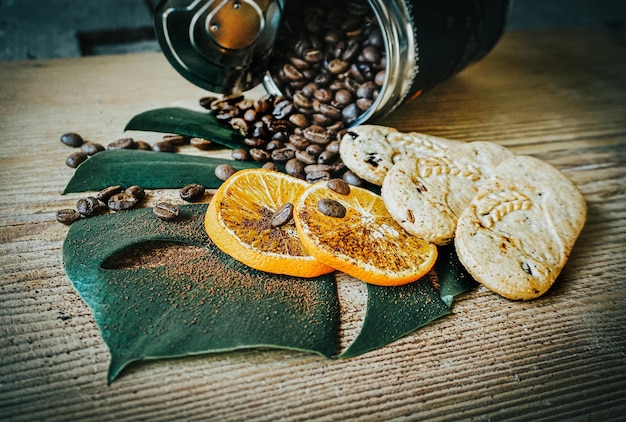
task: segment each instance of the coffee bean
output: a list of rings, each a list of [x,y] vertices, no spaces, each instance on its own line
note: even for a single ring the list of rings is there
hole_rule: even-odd
[[[136,144],[134,139],[132,138],[120,138],[108,144],[107,147],[108,150],[123,149],[134,149],[136,148]]]
[[[349,184],[355,186],[362,186],[363,184],[363,180],[353,172],[349,170],[343,174],[343,180],[344,180]]]
[[[310,154],[316,157],[318,157],[324,150],[322,146],[317,144],[310,144],[306,147],[305,151]]]
[[[303,136],[308,140],[313,143],[321,145],[325,145],[329,143],[330,139],[329,135],[325,129],[320,126],[315,125],[307,127],[303,131]]]
[[[167,141],[159,141],[152,146],[152,150],[158,152],[167,152],[171,153],[176,151],[176,147],[171,143]]]
[[[169,134],[162,137],[162,141],[168,142],[173,145],[176,146],[180,146],[185,145],[189,143],[189,138],[185,136],[181,135],[173,134]]]
[[[293,219],[293,212],[294,206],[290,203],[286,203],[280,207],[273,215],[271,219],[271,223],[272,227],[279,227],[283,226],[288,223]]]
[[[386,70],[380,70],[376,75],[374,81],[375,82],[377,86],[382,87],[384,84],[385,79],[386,75]]]
[[[140,150],[146,151],[150,151],[152,150],[152,146],[151,144],[147,142],[142,140],[137,140],[139,141],[135,141],[135,149]]]
[[[277,119],[285,119],[294,112],[295,108],[293,104],[290,100],[283,100],[275,106],[274,110],[272,111],[272,115]]]
[[[146,195],[145,190],[141,188],[141,187],[137,185],[133,185],[125,189],[124,192],[130,194],[135,197],[138,201],[141,201],[145,199]]]
[[[333,152],[329,150],[325,150],[318,155],[317,162],[319,164],[327,164],[331,163],[337,159],[338,155],[336,152]]]
[[[69,132],[64,134],[60,136],[60,141],[64,144],[71,147],[80,147],[84,142],[84,138],[83,140],[82,136],[77,133],[73,132]]]
[[[124,211],[132,209],[136,207],[139,201],[132,195],[128,193],[119,193],[110,197],[107,202],[107,206],[112,210],[117,212]]]
[[[337,201],[328,198],[324,198],[318,201],[318,210],[325,215],[330,217],[339,218],[344,218],[347,212],[346,208],[342,204]]]
[[[67,157],[66,161],[66,165],[72,168],[76,168],[81,164],[88,159],[88,156],[84,153],[80,151],[76,151],[78,152],[74,152]]]
[[[307,51],[302,54],[303,59],[308,63],[312,64],[316,64],[321,62],[324,58],[324,54],[321,50],[313,49],[312,49]]]
[[[341,88],[343,89],[340,89],[335,92],[334,99],[335,103],[339,106],[345,106],[349,104],[353,101],[353,96],[351,92],[347,89],[345,88]]]
[[[305,180],[310,183],[316,183],[321,181],[328,180],[331,178],[330,173],[322,171],[318,172],[306,173]]]
[[[300,113],[298,113],[290,115],[288,119],[290,123],[297,127],[304,127],[308,126],[309,122],[307,118],[304,114]]]
[[[199,101],[199,105],[204,108],[206,109],[210,109],[211,104],[219,98],[211,96],[205,96],[207,97],[202,97]]]
[[[245,161],[250,159],[250,155],[248,151],[240,148],[241,149],[236,149],[232,150],[231,155],[232,158],[239,161]]]
[[[271,157],[273,161],[281,163],[286,162],[291,159],[295,158],[295,152],[292,150],[288,148],[280,148],[282,149],[277,149],[272,151],[271,153]]]
[[[346,181],[342,179],[335,178],[328,181],[327,185],[329,189],[339,194],[344,195],[349,195],[351,190],[350,186]]]
[[[302,174],[304,170],[304,166],[298,159],[294,158],[288,160],[285,165],[285,170],[287,174],[295,176],[300,175]]]
[[[180,210],[178,206],[174,204],[162,202],[163,203],[158,203],[154,205],[153,210],[153,214],[158,218],[164,221],[171,221],[179,217],[180,213]]]
[[[262,149],[258,148],[252,148],[249,152],[250,155],[253,160],[257,162],[265,162],[271,159],[271,157],[270,153]]]
[[[86,142],[81,145],[81,152],[89,156],[92,156],[97,153],[105,150],[104,146],[98,143]]]
[[[357,103],[353,103],[345,107],[342,111],[342,115],[343,119],[347,124],[351,124],[357,120],[361,113],[361,111],[356,104]]]
[[[289,144],[293,145],[296,149],[300,150],[304,150],[309,145],[309,141],[303,136],[302,135],[292,134],[289,138]]]
[[[359,109],[363,111],[367,111],[372,105],[374,101],[373,99],[369,98],[359,98],[356,102],[356,104]]]
[[[70,225],[75,222],[81,219],[81,214],[77,210],[73,209],[62,209],[56,212],[56,220],[61,223],[66,225]]]
[[[196,202],[200,200],[204,195],[205,191],[205,187],[199,184],[189,184],[183,187],[179,192],[180,197],[185,201],[190,202]]]
[[[326,145],[326,150],[333,153],[339,153],[340,141],[336,140],[331,142]]]
[[[200,150],[208,150],[212,148],[213,148],[213,143],[209,140],[201,138],[195,137],[194,137],[190,139],[190,145]]]
[[[314,98],[323,103],[329,103],[333,98],[333,94],[331,90],[324,88],[319,88],[314,91],[313,96]]]
[[[330,73],[335,74],[339,74],[344,72],[348,69],[350,64],[347,60],[336,59],[333,59],[328,63],[327,67]]]
[[[225,181],[236,172],[236,169],[231,166],[232,165],[226,164],[221,164],[215,167],[215,175],[219,180],[224,181]]]
[[[305,151],[303,151],[299,150],[295,152],[295,158],[297,159],[305,165],[310,165],[316,163],[317,161],[316,157]]]
[[[279,170],[278,166],[274,163],[270,161],[267,161],[262,167],[262,168],[273,171],[279,171]]]
[[[85,198],[79,199],[76,206],[76,210],[84,217],[90,217],[96,215],[101,211],[102,207],[100,202],[97,198],[89,196]]]
[[[116,194],[123,192],[124,189],[119,185],[115,185],[106,188],[102,190],[96,194],[96,198],[105,203],[107,203],[110,197]]]

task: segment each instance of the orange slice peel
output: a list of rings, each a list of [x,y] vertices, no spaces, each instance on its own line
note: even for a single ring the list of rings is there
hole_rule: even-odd
[[[285,204],[294,204],[310,184],[306,182],[286,174],[263,169],[250,169],[239,171],[230,177],[218,188],[209,205],[205,218],[205,228],[208,235],[218,248],[232,257],[252,268],[265,272],[309,278],[333,272],[333,268],[322,263],[307,253],[299,238],[294,220],[290,218],[284,222]],[[279,216],[275,214],[280,210]]]
[[[309,254],[325,264],[365,282],[383,286],[394,286],[406,284],[417,280],[430,271],[437,258],[437,249],[435,245],[409,234],[394,220],[387,210],[380,196],[363,188],[351,186],[348,194],[339,193],[328,187],[328,182],[324,181],[308,186],[294,206],[294,218],[300,239]],[[329,204],[340,204],[345,210],[345,215],[341,217],[330,215],[325,211]]]

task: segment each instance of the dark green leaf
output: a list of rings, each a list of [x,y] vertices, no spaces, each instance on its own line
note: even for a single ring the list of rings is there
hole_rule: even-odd
[[[255,271],[234,260],[217,249],[207,237],[202,226],[206,205],[181,206],[181,218],[173,222],[163,222],[152,215],[149,208],[81,220],[71,226],[63,247],[64,267],[74,286],[93,311],[96,322],[111,353],[108,381],[115,379],[126,365],[134,361],[260,347],[302,350],[328,356],[336,354],[338,343],[339,310],[335,281],[332,275],[310,279],[274,275]],[[157,266],[139,267],[115,267],[110,264],[111,258],[122,252],[126,256],[134,249],[152,242],[177,242],[206,248],[206,254],[196,254],[183,263],[168,261]]]
[[[435,265],[435,269],[440,287],[440,296],[442,300],[448,307],[452,306],[453,299],[460,294],[468,291],[476,286],[477,282],[472,278],[459,261],[453,244],[438,248],[439,252],[438,259]]]
[[[134,116],[127,124],[125,130],[137,130],[176,134],[206,139],[229,148],[238,148],[243,147],[243,136],[238,132],[227,127],[214,117],[216,116],[209,112],[202,112],[181,108],[172,107],[168,108],[161,108],[147,111]]]
[[[237,170],[245,168],[256,167],[262,165],[255,162],[245,162],[223,159],[171,153],[121,149],[104,151],[94,155],[79,166],[63,192],[68,193],[100,190],[110,186],[118,185],[125,186],[138,185],[145,189],[172,188],[180,188],[191,183],[197,183],[209,188],[218,188],[222,182],[215,175],[215,169],[218,165],[226,163],[231,165]]]
[[[338,358],[350,358],[384,346],[413,332],[434,320],[449,314],[454,296],[466,292],[477,284],[467,273],[459,262],[455,252],[453,246],[447,246],[439,249],[439,257],[435,266],[436,278],[439,285],[438,290],[428,274],[418,281],[403,286],[393,287],[383,287],[372,285],[367,286],[368,295],[366,313],[361,331],[352,344]]]

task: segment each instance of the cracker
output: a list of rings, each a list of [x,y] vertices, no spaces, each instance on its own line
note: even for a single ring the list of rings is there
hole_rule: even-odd
[[[451,146],[440,155],[406,158],[396,163],[388,172],[383,182],[381,196],[389,212],[400,225],[410,233],[430,242],[440,245],[448,244],[454,237],[458,218],[473,198],[482,182],[492,176],[497,165],[503,160],[514,156],[509,150],[495,143],[479,142],[461,143]]]
[[[493,177],[486,181],[458,220],[455,243],[459,260],[476,280],[491,290],[509,299],[526,300],[541,296],[551,287],[564,266],[586,219],[586,206],[583,195],[568,178],[556,168],[541,160],[526,156],[516,156],[503,161],[496,169]]]
[[[394,163],[408,156],[434,156],[439,155],[451,145],[459,142],[418,133],[404,133],[390,127],[375,125],[361,125],[350,129],[343,137],[340,144],[340,155],[344,164],[357,175],[361,178],[380,187],[387,173]]]

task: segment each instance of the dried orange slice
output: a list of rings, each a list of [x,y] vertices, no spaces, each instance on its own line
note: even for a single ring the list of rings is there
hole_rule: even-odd
[[[263,169],[251,169],[240,171],[231,176],[220,186],[211,200],[205,218],[205,228],[208,235],[218,248],[235,259],[254,269],[277,274],[283,274],[301,277],[314,277],[332,272],[333,268],[326,266],[307,253],[298,236],[294,221],[288,216],[284,218],[284,213],[290,214],[287,204],[294,204],[309,185],[307,182],[285,174]],[[281,213],[276,212],[282,208]]]
[[[294,218],[301,241],[309,253],[325,264],[368,283],[384,286],[394,286],[410,283],[420,278],[431,269],[437,259],[437,250],[436,246],[406,232],[392,217],[387,210],[380,196],[366,189],[350,186],[348,194],[338,192],[328,187],[329,182],[317,182],[305,190],[294,208]]]

